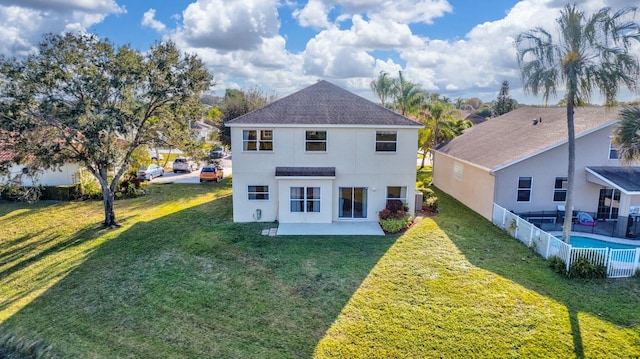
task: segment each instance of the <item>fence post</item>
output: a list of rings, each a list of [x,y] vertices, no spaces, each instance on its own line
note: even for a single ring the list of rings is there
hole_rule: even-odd
[[[550,249],[551,241],[550,235],[547,232],[547,244],[546,246],[544,258],[547,259],[549,258],[549,254],[548,254]]]
[[[567,274],[569,271],[571,262],[572,252],[572,246],[570,245],[568,245],[568,249],[566,257],[566,268]]]
[[[635,275],[635,274],[638,270],[640,266],[639,262],[640,258],[640,248],[636,248],[634,259],[634,264],[633,269],[634,273],[631,275]]]
[[[532,245],[533,240],[534,232],[535,225],[532,224],[530,227],[530,229],[529,242],[528,247],[531,247]]]
[[[502,208],[502,226],[503,230],[505,228],[506,216],[506,209],[504,208]]]
[[[516,228],[514,232],[514,238],[518,239],[518,236],[520,224],[520,217],[516,215]]]

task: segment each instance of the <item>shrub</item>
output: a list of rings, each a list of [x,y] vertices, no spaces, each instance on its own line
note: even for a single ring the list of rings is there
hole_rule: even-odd
[[[411,223],[411,215],[407,213],[408,207],[407,205],[399,200],[389,200],[385,208],[379,212],[379,222],[384,231],[388,233],[395,233],[407,228]]]
[[[571,263],[568,274],[569,278],[596,279],[603,278],[607,277],[606,267],[604,265],[595,263],[583,256],[578,258],[578,259]]]
[[[423,200],[426,201],[427,199],[432,197],[436,197],[435,193],[431,188],[425,187],[421,187],[416,189],[423,194]]]
[[[115,198],[119,199],[126,198],[133,198],[141,196],[145,194],[145,188],[146,186],[143,181],[137,178],[130,178],[122,180],[119,184],[118,188],[115,194]]]
[[[436,212],[437,212],[438,208],[438,199],[436,196],[432,196],[423,201],[423,206],[429,208],[431,211]]]
[[[380,219],[379,222],[383,230],[388,233],[396,233],[401,231],[409,227],[411,223],[411,217],[409,214],[405,214],[402,218],[390,218]]]
[[[548,258],[548,263],[550,268],[555,272],[560,274],[565,275],[567,274],[566,269],[566,262],[561,258],[557,256],[552,256]]]

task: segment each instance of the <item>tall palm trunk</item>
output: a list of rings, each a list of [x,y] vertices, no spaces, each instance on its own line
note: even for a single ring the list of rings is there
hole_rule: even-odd
[[[567,192],[565,206],[565,214],[562,233],[564,242],[570,243],[570,235],[572,227],[573,211],[573,202],[575,170],[575,141],[574,118],[574,109],[572,96],[569,93],[567,104],[567,118],[568,140],[568,158],[567,181]]]

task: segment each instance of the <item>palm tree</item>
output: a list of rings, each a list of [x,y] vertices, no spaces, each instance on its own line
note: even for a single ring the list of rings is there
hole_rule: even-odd
[[[425,94],[421,89],[419,85],[405,80],[402,71],[399,71],[399,77],[393,80],[393,95],[395,99],[395,105],[399,113],[404,116],[418,111],[420,104],[424,101]]]
[[[391,98],[393,95],[393,79],[388,77],[388,73],[384,71],[380,71],[378,77],[370,83],[370,87],[373,92],[380,100],[383,107],[385,107],[385,102],[387,98]]]
[[[574,5],[566,5],[561,11],[558,20],[559,36],[555,39],[544,28],[536,28],[520,34],[516,40],[517,58],[520,68],[525,91],[530,91],[536,96],[540,91],[546,103],[550,95],[555,95],[557,87],[565,87],[568,139],[568,154],[567,193],[565,207],[570,212],[573,207],[573,192],[575,172],[575,152],[574,107],[588,102],[592,92],[597,87],[608,105],[614,102],[621,83],[630,89],[636,89],[640,67],[636,58],[630,54],[631,40],[640,40],[640,27],[633,19],[636,8],[628,7],[614,13],[606,7],[588,17]],[[563,237],[566,242],[570,241],[571,221],[564,221],[563,230]]]
[[[640,160],[640,106],[636,105],[632,106],[626,107],[620,112],[620,122],[614,134],[614,139],[619,157],[623,162],[628,163],[635,161]]]
[[[424,168],[425,162],[425,158],[430,149],[435,147],[442,143],[460,135],[467,128],[473,125],[470,121],[455,117],[455,109],[452,104],[436,98],[425,105],[419,117],[422,121],[425,127],[419,131],[419,146],[423,154],[422,162],[420,169]]]

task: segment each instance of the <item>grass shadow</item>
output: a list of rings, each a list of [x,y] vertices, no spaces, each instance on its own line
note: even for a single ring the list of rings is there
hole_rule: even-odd
[[[454,244],[464,257],[475,267],[489,271],[532,291],[558,302],[566,308],[566,312],[569,317],[571,334],[573,341],[573,351],[576,357],[585,357],[585,351],[583,333],[584,328],[580,323],[580,316],[585,315],[612,323],[615,327],[624,328],[640,333],[640,281],[636,278],[593,280],[583,280],[569,279],[554,272],[550,269],[547,262],[521,243],[453,198],[437,190],[442,215],[432,218]]]
[[[149,221],[139,221],[98,247],[74,270],[2,324],[0,330],[43,341],[52,345],[54,352],[64,357],[268,357],[289,358],[310,357],[315,347],[370,271],[396,240],[395,236],[365,237],[332,236],[322,237],[270,237],[260,235],[262,229],[273,225],[260,223],[238,224],[231,222],[231,196],[226,196],[182,209]],[[134,205],[162,205],[161,197],[177,205],[200,194],[172,199],[173,185],[153,189],[154,196]],[[67,245],[98,235],[90,230],[68,240]]]

